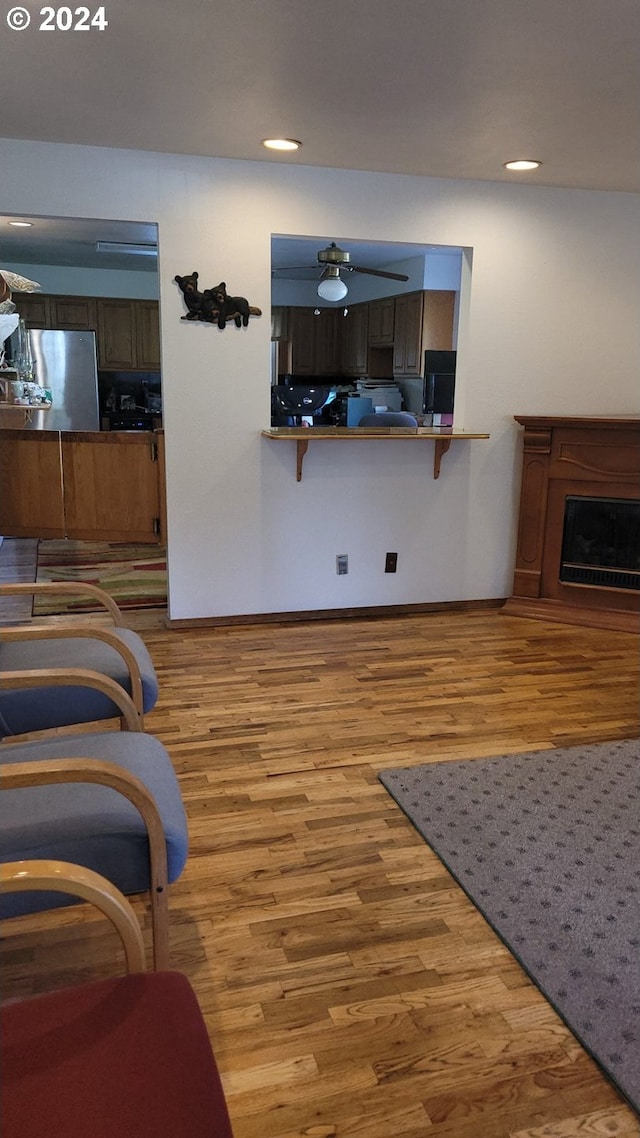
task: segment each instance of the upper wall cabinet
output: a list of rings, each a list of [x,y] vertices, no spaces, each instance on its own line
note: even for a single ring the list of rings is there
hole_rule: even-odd
[[[129,300],[101,299],[98,303],[98,360],[100,368],[107,370],[158,370],[160,366],[160,352],[158,306],[157,302]]]
[[[293,307],[288,310],[288,336],[291,342],[291,373],[302,376],[338,376],[341,372],[341,324],[343,320],[342,311],[325,308],[321,309],[319,315],[315,315],[313,308]]]
[[[95,330],[97,325],[97,311],[95,298],[87,297],[75,297],[51,296],[49,299],[50,327],[65,330]]]
[[[98,366],[103,370],[121,370],[158,371],[160,366],[159,306],[157,301],[34,294],[14,294],[13,299],[28,328],[75,330],[94,330],[97,334]]]
[[[393,349],[393,377],[422,376],[425,349],[450,350],[453,346],[453,331],[455,292],[447,290],[409,293],[397,296],[395,300],[395,319]]]
[[[349,305],[346,316],[340,315],[342,330],[341,370],[344,375],[356,377],[367,375],[368,369],[368,347],[369,303]]]
[[[23,319],[27,328],[40,329],[45,329],[53,327],[50,321],[50,297],[34,293],[23,293],[19,294],[13,293],[12,299],[19,314]]]
[[[376,347],[393,345],[394,341],[395,315],[395,297],[389,297],[369,302],[369,316],[368,339],[369,344]]]
[[[425,349],[449,350],[453,347],[455,291],[430,290],[414,292],[351,305],[334,309],[322,308],[317,316],[311,307],[274,308],[272,315],[272,338],[285,343],[290,350],[290,361],[284,369],[301,376],[360,376],[393,377],[422,376]]]

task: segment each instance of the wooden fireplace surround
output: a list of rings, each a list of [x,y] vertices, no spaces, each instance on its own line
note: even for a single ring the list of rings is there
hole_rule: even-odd
[[[522,480],[516,560],[512,597],[504,604],[503,613],[626,631],[640,631],[640,593],[625,589],[561,582],[559,577],[565,505],[567,495],[640,500],[640,417],[515,416],[516,421],[524,427]]]

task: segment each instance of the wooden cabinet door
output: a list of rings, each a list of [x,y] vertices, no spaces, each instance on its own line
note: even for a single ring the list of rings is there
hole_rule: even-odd
[[[293,307],[290,312],[291,352],[291,370],[294,375],[315,375],[315,323],[316,319],[311,308]]]
[[[0,533],[7,537],[60,538],[65,536],[60,438],[59,431],[0,430]]]
[[[136,333],[136,366],[142,370],[155,371],[160,369],[160,347],[159,306],[157,301],[134,301],[133,304]]]
[[[368,340],[370,345],[377,346],[386,346],[394,344],[395,308],[395,297],[391,297],[369,302],[369,331]]]
[[[395,301],[395,324],[393,362],[393,376],[420,376],[422,372],[421,350],[422,346],[422,330],[423,292],[399,295]]]
[[[343,334],[342,370],[345,375],[356,376],[363,376],[367,374],[368,364],[368,326],[369,304],[357,304],[349,306],[347,315],[344,319]]]
[[[95,299],[90,297],[72,296],[49,296],[50,327],[63,330],[95,330],[97,326],[97,312]]]
[[[42,329],[51,328],[49,304],[49,297],[37,294],[27,293],[14,293],[12,299],[20,316],[24,319],[27,328]]]
[[[288,338],[289,331],[288,326],[289,322],[288,318],[289,310],[286,306],[273,306],[271,312],[271,340],[279,341]]]
[[[319,316],[314,316],[315,340],[315,369],[313,373],[319,376],[334,377],[340,374],[341,366],[341,340],[342,324],[344,320],[342,309],[338,310],[321,308]]]
[[[133,310],[130,300],[108,299],[98,299],[98,361],[101,368],[115,370],[130,370],[136,367],[136,342]]]
[[[82,540],[153,543],[160,542],[159,469],[157,443],[151,432],[117,432],[97,433],[69,432],[62,435],[62,459],[64,482],[64,506],[67,537]]]

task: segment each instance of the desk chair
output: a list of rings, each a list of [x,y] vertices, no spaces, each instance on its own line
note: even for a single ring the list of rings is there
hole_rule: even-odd
[[[144,714],[154,707],[158,697],[158,681],[150,655],[141,637],[126,626],[121,611],[111,597],[98,587],[83,583],[50,582],[44,583],[17,583],[0,585],[0,597],[7,595],[55,593],[77,594],[91,598],[113,622],[113,627],[103,627],[89,615],[80,623],[29,624],[0,627],[0,671],[23,671],[35,668],[48,670],[84,668],[101,673],[117,682],[131,697],[142,722]],[[0,738],[113,718],[120,713],[113,702],[100,690],[83,686],[52,687],[44,682],[38,691],[10,688],[0,691]]]
[[[130,905],[107,880],[76,866],[58,862],[21,862],[2,866],[0,891],[13,894],[16,890],[44,888],[75,892],[95,905],[112,920],[122,939],[129,974],[59,991],[10,1004],[0,1010],[3,1086],[3,1138],[164,1138],[233,1138],[222,1086],[206,1027],[194,993],[185,976],[172,972],[144,973],[144,953],[140,931]]]
[[[396,426],[411,427],[416,428],[418,424],[416,417],[408,412],[398,411],[388,411],[364,415],[358,423],[358,427],[368,427],[372,428]]]

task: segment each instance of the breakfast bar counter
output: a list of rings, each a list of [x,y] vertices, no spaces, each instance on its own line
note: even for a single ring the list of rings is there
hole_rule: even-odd
[[[310,442],[327,441],[353,442],[359,440],[396,441],[409,442],[435,440],[433,476],[435,480],[439,477],[442,457],[447,452],[454,441],[485,439],[491,437],[486,433],[476,433],[461,431],[448,427],[396,427],[390,426],[377,428],[361,427],[275,427],[261,431],[262,436],[272,440],[296,441],[296,480],[301,482],[303,461]]]

